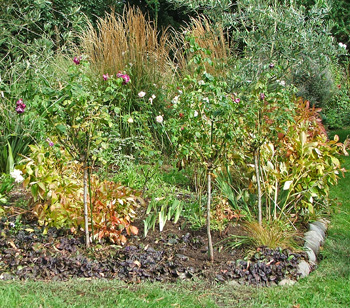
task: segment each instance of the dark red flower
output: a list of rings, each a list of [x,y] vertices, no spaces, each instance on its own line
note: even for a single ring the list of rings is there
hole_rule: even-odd
[[[79,65],[81,60],[81,56],[79,57],[74,57],[73,62],[77,65]]]

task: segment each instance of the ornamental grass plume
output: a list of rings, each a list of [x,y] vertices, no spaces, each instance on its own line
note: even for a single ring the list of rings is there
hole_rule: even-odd
[[[176,38],[179,48],[176,52],[176,56],[179,68],[186,74],[186,70],[191,72],[196,69],[196,66],[188,64],[188,59],[183,50],[189,49],[189,44],[187,40],[188,35],[194,37],[196,42],[200,48],[204,48],[210,52],[210,55],[201,52],[202,56],[210,59],[214,65],[205,64],[207,72],[215,76],[219,76],[222,75],[222,65],[228,62],[231,57],[231,52],[228,41],[225,37],[227,34],[224,30],[223,26],[218,23],[214,23],[204,16],[197,18],[191,18],[189,24],[182,28],[182,32],[176,34]],[[200,80],[198,85],[203,85],[204,80]]]
[[[168,33],[167,29],[161,33],[155,28],[152,22],[147,20],[140,9],[129,8],[124,11],[122,15],[112,14],[107,14],[105,18],[99,18],[97,21],[97,28],[90,24],[87,30],[82,34],[81,39],[83,52],[87,55],[90,60],[92,68],[100,75],[105,73],[116,74],[121,71],[127,70],[130,74],[133,80],[132,86],[134,90],[146,87],[155,83],[159,83],[167,84],[170,79],[164,78],[165,75],[170,76],[172,75],[173,62],[170,58],[171,50],[174,45]],[[124,80],[125,84],[129,82],[128,77],[125,76]]]

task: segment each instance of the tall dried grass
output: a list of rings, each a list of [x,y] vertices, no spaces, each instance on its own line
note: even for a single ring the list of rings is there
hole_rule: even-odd
[[[186,35],[192,35],[199,47],[210,51],[210,55],[202,53],[202,57],[209,57],[214,65],[212,66],[207,65],[206,67],[207,71],[213,74],[218,74],[222,73],[222,64],[227,64],[231,56],[231,50],[227,38],[228,36],[225,32],[225,30],[221,24],[211,22],[204,16],[200,16],[197,18],[191,18],[189,24],[182,28],[182,32],[177,35],[177,40],[180,46],[183,46],[181,52],[177,51],[177,60],[178,60],[180,69],[184,71],[193,69],[188,66],[188,59],[184,51],[189,49],[189,44],[186,40]]]
[[[158,83],[169,79],[171,75],[173,63],[169,56],[173,47],[173,43],[169,36],[168,31],[158,32],[150,20],[149,22],[139,9],[129,8],[124,11],[122,15],[109,14],[104,19],[100,18],[97,22],[97,30],[90,24],[86,32],[82,34],[81,39],[83,52],[89,57],[92,67],[100,74],[115,74],[121,71],[125,71],[131,75],[133,87],[140,91],[143,85]]]

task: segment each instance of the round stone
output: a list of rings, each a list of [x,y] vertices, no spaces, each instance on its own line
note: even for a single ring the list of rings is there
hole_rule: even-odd
[[[321,245],[323,245],[325,240],[325,234],[323,230],[318,226],[314,224],[310,224],[310,231],[314,231],[321,236],[322,242],[321,240]]]
[[[310,271],[311,271],[311,267],[310,267],[309,263],[303,260],[298,264],[297,273],[300,274],[300,277],[303,278],[309,275]]]

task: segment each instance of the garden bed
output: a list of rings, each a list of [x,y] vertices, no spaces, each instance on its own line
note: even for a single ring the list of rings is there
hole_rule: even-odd
[[[125,246],[94,244],[89,250],[85,250],[83,233],[76,234],[51,227],[44,236],[43,231],[32,217],[28,216],[28,212],[22,211],[21,220],[15,218],[20,211],[13,208],[13,215],[2,219],[0,225],[1,232],[0,241],[0,279],[7,280],[13,279],[26,280],[67,280],[73,278],[96,279],[118,279],[126,282],[159,281],[175,282],[176,280],[195,279],[203,279],[212,282],[225,282],[233,284],[247,284],[268,286],[277,284],[286,278],[296,280],[299,276],[297,268],[300,261],[307,258],[306,253],[295,253],[288,249],[272,249],[261,247],[255,250],[240,248],[229,250],[222,244],[228,236],[245,234],[244,230],[240,224],[230,225],[225,232],[213,232],[213,240],[215,244],[215,260],[212,264],[208,259],[206,233],[205,229],[194,231],[187,228],[180,228],[181,224],[167,223],[162,233],[156,230],[149,232],[145,239],[142,235],[129,237]],[[142,230],[141,220],[135,224]]]

